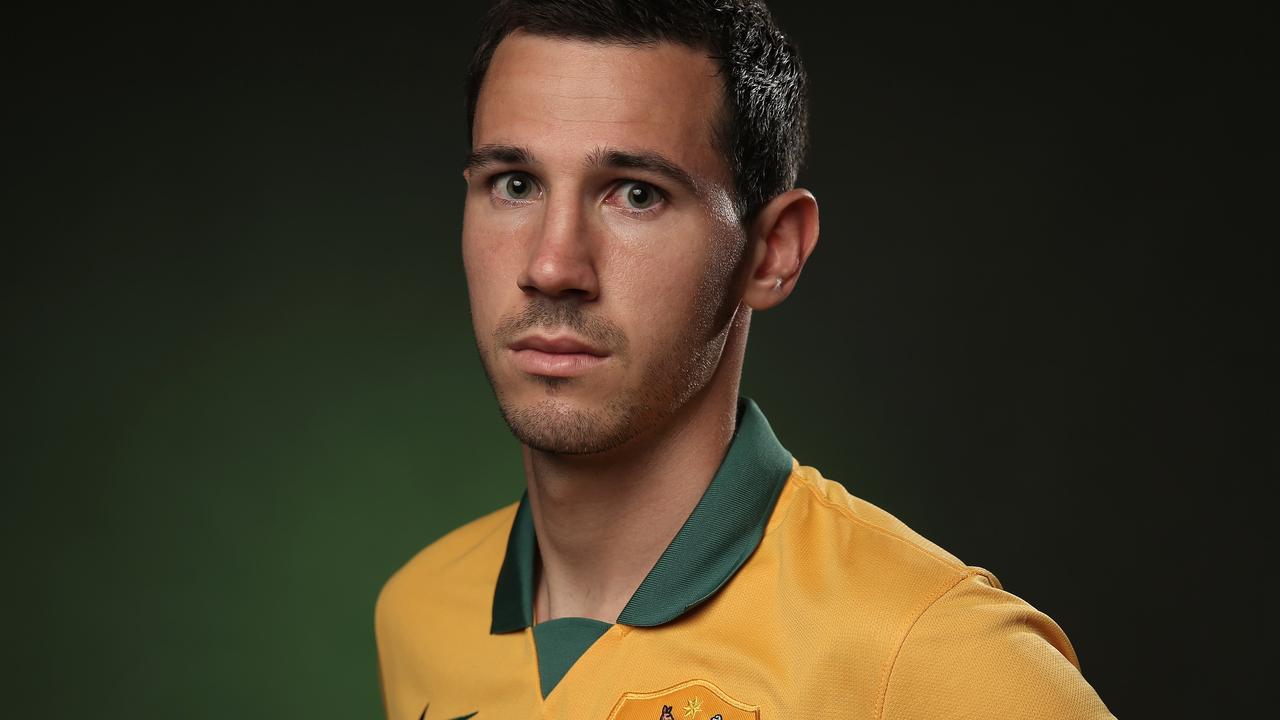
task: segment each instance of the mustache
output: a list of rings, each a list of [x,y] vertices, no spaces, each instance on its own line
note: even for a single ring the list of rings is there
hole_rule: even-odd
[[[582,303],[576,299],[556,300],[539,295],[518,311],[503,317],[494,332],[499,347],[504,347],[520,335],[532,329],[543,328],[550,330],[561,327],[567,327],[589,344],[619,356],[625,356],[628,344],[625,333],[617,326],[603,317],[584,311]]]

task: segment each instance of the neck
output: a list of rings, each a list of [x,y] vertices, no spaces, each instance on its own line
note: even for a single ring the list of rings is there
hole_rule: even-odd
[[[720,362],[709,383],[660,425],[647,430],[617,449],[591,455],[560,455],[523,448],[523,458],[540,558],[535,595],[535,622],[565,617],[585,617],[613,623],[694,509],[718,469],[734,434],[740,373],[750,312],[746,309],[729,324]]]

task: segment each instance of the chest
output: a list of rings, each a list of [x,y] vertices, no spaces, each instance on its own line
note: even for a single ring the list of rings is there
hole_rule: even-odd
[[[422,696],[437,698],[425,720],[458,718],[477,711],[476,718],[558,718],[614,720],[721,720],[835,716],[847,718],[875,718],[880,684],[890,657],[875,636],[805,618],[785,618],[769,613],[730,622],[690,620],[653,629],[613,625],[578,656],[543,698],[540,671],[546,670],[548,648],[539,648],[532,629],[506,635],[502,662],[455,657],[456,662],[429,670]],[[408,712],[405,720],[418,717],[417,712]],[[470,671],[456,672],[461,665]]]

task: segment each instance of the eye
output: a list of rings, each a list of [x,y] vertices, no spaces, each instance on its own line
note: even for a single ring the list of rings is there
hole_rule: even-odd
[[[537,197],[538,193],[536,182],[531,176],[522,172],[508,172],[495,177],[492,182],[492,186],[496,194],[503,199],[513,201],[529,200]]]
[[[634,210],[647,210],[660,203],[663,199],[659,190],[648,183],[637,181],[628,181],[619,186],[618,191],[625,203],[627,208]]]

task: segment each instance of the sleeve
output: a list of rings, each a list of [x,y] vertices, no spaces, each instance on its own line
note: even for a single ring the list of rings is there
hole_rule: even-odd
[[[983,570],[962,579],[923,611],[903,638],[887,679],[881,715],[882,720],[921,720],[941,718],[992,718],[1034,720],[1115,720],[1079,669],[1079,662],[1065,633],[1052,619],[1019,598],[1001,589],[998,582]]]

